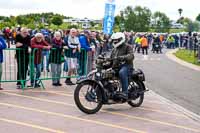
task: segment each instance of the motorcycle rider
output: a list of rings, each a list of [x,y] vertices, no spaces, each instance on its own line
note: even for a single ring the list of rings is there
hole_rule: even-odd
[[[159,35],[156,34],[154,35],[154,41],[153,41],[152,51],[153,51],[153,53],[155,53],[155,51],[162,53],[161,41]],[[158,47],[155,46],[158,45]],[[157,51],[158,50],[158,51]]]
[[[118,32],[116,33],[115,33],[111,36],[111,40],[114,48],[111,53],[111,59],[114,59],[111,63],[112,68],[119,68],[119,78],[121,83],[122,89],[122,94],[121,94],[123,98],[128,99],[128,77],[130,72],[133,68],[133,61],[134,57],[133,50],[131,46],[125,43],[126,41],[124,33]]]

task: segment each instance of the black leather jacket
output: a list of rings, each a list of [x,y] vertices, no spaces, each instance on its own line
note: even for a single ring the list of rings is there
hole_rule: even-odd
[[[113,60],[111,64],[112,64],[112,67],[119,67],[119,63],[122,61],[125,61],[125,64],[130,65],[132,67],[133,67],[133,63],[134,57],[133,49],[130,45],[126,44],[124,44],[118,47],[113,49],[111,53],[111,59],[115,58],[116,59],[118,60]]]

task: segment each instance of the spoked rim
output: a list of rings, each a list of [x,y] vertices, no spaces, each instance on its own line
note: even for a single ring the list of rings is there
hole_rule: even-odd
[[[102,105],[102,95],[98,84],[91,82],[85,82],[83,83],[78,85],[75,90],[74,97],[75,102],[79,109],[85,113],[89,114],[93,114],[97,112],[101,109]]]
[[[131,106],[135,107],[139,107],[143,102],[144,97],[144,93],[136,93],[135,96],[136,97],[128,102]],[[139,92],[137,91],[143,91],[144,89],[144,87],[138,82],[131,82],[129,86],[129,88],[130,90],[133,84],[135,87],[138,87],[135,91]]]
[[[86,85],[83,85],[80,90],[79,92],[79,96],[80,102],[82,105],[83,106],[87,109],[91,109],[91,110],[97,107],[98,105],[98,100],[96,90],[95,92],[96,86],[89,84]]]

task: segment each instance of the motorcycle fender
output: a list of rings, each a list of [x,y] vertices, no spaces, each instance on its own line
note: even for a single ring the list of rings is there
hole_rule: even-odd
[[[145,81],[145,76],[142,70],[138,69],[139,70],[134,71],[132,75],[133,80],[139,80],[143,82]]]
[[[148,90],[145,85],[144,82],[140,82],[143,87],[145,91],[149,91]]]

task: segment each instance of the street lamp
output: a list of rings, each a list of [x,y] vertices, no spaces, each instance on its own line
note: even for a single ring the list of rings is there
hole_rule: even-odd
[[[183,11],[183,9],[179,8],[178,11],[180,15],[180,19]]]

